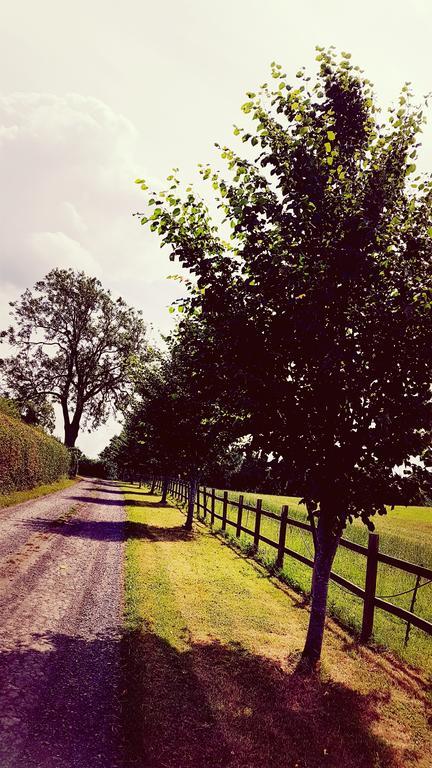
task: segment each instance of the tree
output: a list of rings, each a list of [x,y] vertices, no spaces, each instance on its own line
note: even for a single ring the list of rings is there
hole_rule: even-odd
[[[205,203],[189,187],[183,195],[175,173],[171,176],[169,189],[150,198],[150,212],[142,218],[171,247],[171,256],[196,275],[196,287],[182,303],[185,311],[203,318],[219,341],[225,364],[242,373],[244,395],[250,409],[253,447],[273,454],[302,491],[311,522],[316,525],[311,617],[303,656],[313,665],[321,653],[330,572],[343,528],[357,516],[372,530],[374,515],[386,513],[385,503],[390,503],[395,464],[410,466],[410,457],[423,455],[430,440],[431,408],[430,370],[432,343],[431,283],[432,233],[431,219],[432,179],[416,174],[416,160],[423,117],[422,109],[413,106],[409,85],[403,86],[398,106],[391,109],[387,121],[381,121],[371,85],[345,53],[337,60],[332,50],[318,49],[319,73],[313,86],[301,70],[298,84],[289,85],[278,64],[271,68],[277,91],[264,84],[258,94],[250,93],[242,110],[254,119],[252,130],[234,129],[250,147],[246,159],[226,147],[221,150],[232,174],[228,181],[206,166],[200,171],[212,184],[224,221],[213,220]]]
[[[17,349],[16,355],[2,361],[2,369],[8,387],[19,402],[33,401],[38,403],[47,400],[61,405],[64,423],[64,442],[69,447],[74,447],[81,424],[93,429],[105,422],[110,411],[124,407],[130,392],[130,368],[134,358],[143,352],[145,329],[140,313],[130,309],[121,298],[114,300],[97,279],[71,269],[54,269],[31,290],[26,290],[19,300],[12,304],[15,326],[3,333],[11,345]]]
[[[214,466],[216,459],[220,464],[230,454],[233,442],[244,429],[241,418],[226,408],[223,399],[219,397],[220,382],[215,375],[218,359],[204,324],[191,317],[180,323],[169,341],[169,350],[143,369],[141,378],[137,384],[138,401],[127,423],[132,437],[130,443],[132,452],[138,441],[150,467],[166,477],[181,474],[189,482],[188,511],[185,526],[189,531],[192,527],[194,506],[199,478]],[[167,482],[165,480],[162,501],[166,501]],[[141,456],[141,464],[146,461]]]
[[[29,425],[42,427],[46,432],[53,433],[55,426],[55,415],[54,410],[51,404],[46,398],[42,398],[37,401],[33,400],[21,400],[19,401],[9,397],[7,392],[4,396],[0,396],[0,400],[4,406],[4,411],[9,410],[14,417],[20,419]],[[9,406],[7,410],[6,404]]]

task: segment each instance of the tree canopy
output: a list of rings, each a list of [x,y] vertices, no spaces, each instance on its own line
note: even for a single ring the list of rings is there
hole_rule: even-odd
[[[15,324],[2,334],[17,351],[15,355],[1,361],[1,368],[8,389],[19,402],[33,401],[37,403],[47,400],[61,405],[64,423],[64,441],[67,446],[74,447],[81,425],[94,428],[105,422],[110,411],[125,407],[130,391],[130,369],[135,358],[143,353],[145,341],[145,327],[140,313],[128,307],[122,298],[115,300],[97,279],[71,269],[54,269],[31,290],[27,289],[18,301],[12,303],[12,316]]]
[[[311,621],[304,655],[313,660],[320,655],[329,575],[341,532],[352,517],[359,517],[371,528],[374,514],[384,514],[394,482],[394,465],[409,465],[411,456],[426,456],[431,422],[430,370],[432,342],[432,270],[432,180],[415,172],[419,138],[424,120],[422,108],[414,105],[409,85],[403,86],[398,105],[383,120],[369,81],[344,52],[338,59],[331,50],[318,49],[319,73],[313,85],[302,69],[295,85],[288,84],[279,64],[271,66],[276,88],[264,84],[257,93],[250,92],[242,111],[254,121],[249,129],[234,128],[248,148],[246,158],[227,147],[221,148],[222,159],[228,163],[229,178],[207,166],[201,168],[202,178],[211,182],[220,216],[211,215],[207,204],[189,187],[183,192],[175,170],[165,191],[149,194],[149,212],[142,218],[170,249],[170,259],[177,260],[195,276],[188,297],[182,303],[183,311],[201,320],[219,343],[221,359],[237,373],[231,385],[236,395],[242,390],[255,445],[277,458],[288,475],[297,479],[312,519],[318,518]],[[146,192],[145,180],[137,180]]]
[[[218,360],[205,327],[192,317],[180,324],[170,340],[167,351],[153,357],[136,378],[135,403],[127,417],[122,439],[127,441],[127,449],[123,452],[129,462],[132,456],[136,468],[146,467],[146,474],[156,473],[166,477],[180,474],[190,482],[190,514],[187,520],[187,527],[192,526],[192,507],[198,479],[217,463],[221,463],[227,456],[236,440],[244,431],[241,415],[227,407],[220,395],[221,381],[214,375]]]

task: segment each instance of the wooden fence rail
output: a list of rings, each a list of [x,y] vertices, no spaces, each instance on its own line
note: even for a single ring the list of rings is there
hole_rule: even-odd
[[[310,524],[290,517],[288,507],[284,504],[280,515],[262,509],[262,499],[257,499],[256,506],[245,503],[243,494],[236,500],[229,497],[228,492],[224,491],[223,496],[217,496],[215,490],[199,486],[197,492],[195,503],[197,517],[201,517],[203,521],[207,521],[207,515],[210,514],[210,526],[214,525],[216,519],[221,521],[221,528],[224,532],[230,526],[235,529],[235,535],[238,539],[242,533],[253,538],[253,550],[257,553],[261,542],[277,550],[276,567],[282,569],[285,555],[289,555],[308,567],[313,568],[314,560],[286,546],[286,534],[288,525],[313,533]],[[415,596],[420,585],[420,578],[432,581],[432,569],[379,552],[379,534],[369,533],[368,547],[342,538],[339,545],[366,557],[366,575],[364,588],[331,571],[330,579],[363,600],[363,611],[360,638],[362,642],[366,642],[371,638],[373,631],[375,607],[385,611],[407,622],[407,638],[412,625],[432,636],[432,623],[409,610],[399,607],[376,595],[378,564],[383,563],[417,576]],[[188,484],[177,478],[170,481],[168,491],[174,498],[186,503],[188,498]],[[279,522],[279,534],[276,542],[261,533],[261,523],[263,518],[269,518]],[[253,531],[243,525],[243,511],[250,511],[256,516]],[[228,506],[237,509],[237,520],[230,520],[228,516]],[[155,489],[162,492],[162,480],[156,480]],[[222,514],[216,511],[216,501],[222,504]],[[410,605],[413,609],[416,596]]]

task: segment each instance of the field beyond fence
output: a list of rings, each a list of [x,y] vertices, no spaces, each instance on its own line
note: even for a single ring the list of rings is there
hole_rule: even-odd
[[[336,556],[331,577],[332,581],[329,591],[329,611],[364,642],[370,641],[388,647],[410,662],[432,672],[431,646],[432,624],[432,569],[429,562],[420,563],[401,558],[382,550],[379,533],[368,533],[363,525],[351,525],[346,530]],[[311,527],[296,498],[270,497],[257,498],[254,494],[243,494],[201,487],[198,490],[195,506],[197,516],[216,530],[233,540],[250,555],[254,555],[288,584],[308,595],[310,590],[314,553]],[[188,485],[179,479],[171,479],[168,492],[181,503],[187,502]],[[415,548],[412,544],[407,547],[408,553],[420,552],[425,562],[430,554],[427,547]],[[157,489],[162,490],[162,482],[158,480]]]

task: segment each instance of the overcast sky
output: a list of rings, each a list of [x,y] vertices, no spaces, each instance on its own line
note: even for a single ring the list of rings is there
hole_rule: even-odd
[[[104,285],[144,312],[147,322],[166,332],[172,320],[167,308],[179,289],[165,277],[173,271],[166,254],[131,214],[143,207],[142,194],[132,181],[138,176],[152,179],[156,185],[176,165],[186,181],[195,179],[197,163],[215,160],[214,141],[235,144],[231,124],[243,122],[240,109],[245,93],[268,79],[270,61],[277,60],[291,78],[303,64],[314,73],[315,44],[351,51],[354,63],[360,64],[374,83],[377,96],[384,105],[396,100],[402,84],[409,79],[418,98],[432,90],[432,0],[296,0],[157,0],[12,0],[0,0],[0,46],[2,91],[0,95],[0,327],[7,325],[7,303],[55,266],[74,266],[100,277]],[[119,428],[113,420],[92,435],[82,434],[77,444],[90,455],[96,455]],[[430,169],[431,128],[424,135],[423,165]]]

